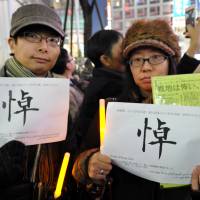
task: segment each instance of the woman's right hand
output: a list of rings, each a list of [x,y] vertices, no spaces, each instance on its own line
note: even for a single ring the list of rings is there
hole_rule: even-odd
[[[195,191],[200,191],[200,165],[198,165],[193,169],[192,173],[192,177],[191,182],[192,190]]]
[[[190,57],[194,57],[194,56],[198,51],[199,53],[200,47],[200,18],[198,18],[196,23],[195,26],[196,27],[193,27],[190,25],[187,26],[188,31],[186,35],[190,37],[190,43],[189,47],[187,51],[187,53]]]
[[[111,160],[108,156],[104,155],[99,152],[97,152],[93,154],[89,160],[88,167],[88,173],[89,177],[95,181],[101,181],[106,179],[106,177],[110,172],[112,168]]]

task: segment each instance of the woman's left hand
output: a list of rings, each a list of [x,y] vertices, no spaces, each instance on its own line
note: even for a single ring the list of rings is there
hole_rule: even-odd
[[[108,156],[104,155],[99,152],[97,152],[93,154],[89,160],[88,167],[88,174],[90,178],[96,181],[98,181],[105,180],[107,175],[109,174],[112,168],[111,160]]]

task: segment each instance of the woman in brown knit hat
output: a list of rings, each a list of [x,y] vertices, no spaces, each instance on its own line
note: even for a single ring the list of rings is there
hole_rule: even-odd
[[[166,21],[159,19],[153,20],[138,20],[133,23],[126,33],[123,45],[123,53],[128,63],[127,67],[128,83],[127,91],[123,93],[119,100],[122,101],[142,103],[152,103],[152,95],[151,78],[154,76],[160,76],[176,74],[176,66],[180,59],[180,49],[177,35],[173,31],[170,25]],[[126,184],[129,179],[126,189],[129,187],[128,191],[135,187],[135,199],[152,200],[158,199],[165,200],[173,200],[178,199],[183,200],[187,200],[191,199],[190,185],[185,185],[174,187],[170,187],[170,185],[164,185],[154,182],[132,175],[128,175],[127,172],[122,172],[127,175],[120,179]],[[122,170],[118,168],[118,171]]]
[[[123,44],[123,53],[127,63],[127,87],[118,100],[124,102],[147,103],[152,103],[152,98],[151,77],[156,76],[174,74],[176,73],[176,66],[180,58],[180,48],[178,42],[178,38],[175,34],[170,26],[165,20],[138,20],[133,23],[126,33]],[[191,200],[191,195],[190,186],[184,186],[165,189],[158,183],[139,177],[120,168],[111,163],[111,159],[107,156],[100,153],[97,147],[81,153],[76,160],[73,169],[73,176],[80,185],[85,186],[85,190],[90,191],[91,194],[99,194],[100,189],[100,185],[107,185],[109,189],[104,189],[107,187],[103,187],[104,195],[102,192],[99,199],[128,200]],[[197,178],[200,173],[196,168],[195,178]],[[95,183],[98,183],[96,188],[91,186]]]
[[[146,102],[151,103],[151,77],[156,76],[172,74],[176,74],[176,66],[180,58],[180,48],[178,42],[178,37],[174,33],[172,29],[168,23],[163,20],[158,19],[156,20],[136,20],[128,30],[125,36],[123,46],[124,52],[123,50],[124,57],[128,60],[129,64],[127,68],[128,73],[130,81],[128,81],[132,84],[135,91],[134,96],[134,101],[141,102]],[[132,87],[127,90],[131,91]]]

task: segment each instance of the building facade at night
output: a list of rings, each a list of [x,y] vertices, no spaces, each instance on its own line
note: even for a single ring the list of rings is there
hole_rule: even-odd
[[[116,30],[124,34],[129,26],[130,26],[133,20],[138,19],[146,19],[144,18],[150,19],[161,18],[167,20],[171,24],[175,31],[179,35],[180,41],[180,45],[182,48],[183,53],[188,45],[189,40],[185,38],[184,34],[185,30],[185,8],[186,8],[192,5],[196,6],[197,15],[198,17],[200,0],[111,0],[111,27]]]
[[[112,28],[119,31],[123,33],[125,33],[127,29],[130,25],[134,19],[139,19],[146,18],[150,19],[151,18],[163,18],[170,22],[172,22],[173,12],[173,0],[113,0],[111,1],[112,23]]]

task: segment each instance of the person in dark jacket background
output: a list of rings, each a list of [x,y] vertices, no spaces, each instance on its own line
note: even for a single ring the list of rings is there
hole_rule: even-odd
[[[124,78],[125,66],[122,59],[122,42],[123,38],[121,34],[114,30],[102,30],[95,33],[88,41],[86,45],[86,55],[92,62],[94,64],[93,75],[92,79],[89,84],[85,92],[84,99],[80,111],[80,113],[75,126],[75,130],[76,134],[78,133],[83,138],[89,127],[90,124],[98,110],[99,103],[99,99],[103,98],[112,97],[116,97],[122,92],[124,84]]]
[[[61,51],[56,63],[52,69],[51,68],[51,72],[53,72],[54,77],[59,78],[68,78],[70,81],[70,96],[69,101],[70,99],[69,106],[70,104],[69,116],[71,123],[73,123],[77,117],[78,114],[83,100],[84,93],[79,86],[81,83],[80,81],[80,83],[74,78],[73,73],[75,72],[76,66],[75,59],[70,55],[66,49],[62,48],[61,47]],[[69,122],[68,124],[68,129],[69,127]]]

